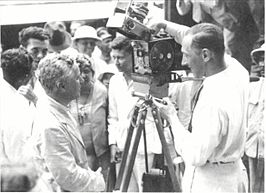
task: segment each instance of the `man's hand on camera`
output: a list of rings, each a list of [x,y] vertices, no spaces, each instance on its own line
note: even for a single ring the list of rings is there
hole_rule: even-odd
[[[121,160],[121,152],[118,148],[116,144],[112,144],[111,146],[110,144],[110,155],[111,153],[110,158],[111,156],[110,161],[112,163],[119,163]]]
[[[168,97],[162,99],[167,103],[166,105],[158,102],[154,99],[153,98],[153,103],[157,106],[160,113],[162,117],[162,118],[166,119],[169,123],[171,123],[171,119],[173,116],[177,116],[177,112],[174,105],[170,100]]]
[[[161,20],[156,18],[157,19],[153,18],[150,18],[152,19],[149,19],[145,25],[151,29],[154,30],[154,35],[155,35],[162,29],[164,29],[165,30],[167,26],[166,22],[165,20]]]

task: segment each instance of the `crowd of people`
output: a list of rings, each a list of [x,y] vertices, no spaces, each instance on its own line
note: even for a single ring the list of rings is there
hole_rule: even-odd
[[[0,131],[1,191],[37,191],[52,192],[56,191],[87,192],[113,191],[114,187],[110,185],[118,175],[134,107],[140,101],[138,96],[131,96],[134,89],[134,81],[132,77],[133,55],[132,39],[117,33],[115,37],[105,26],[96,29],[85,22],[74,21],[69,33],[63,21],[48,22],[42,27],[31,26],[21,30],[18,35],[19,47],[1,51],[1,64],[0,87],[2,91],[0,103]],[[153,100],[163,119],[169,123],[164,129],[165,136],[176,171],[176,176],[182,183],[180,189],[184,192],[264,192],[264,65],[265,43],[259,37],[246,31],[252,39],[245,45],[237,38],[228,40],[236,26],[223,26],[220,13],[209,10],[208,14],[216,21],[214,25],[202,16],[194,21],[201,22],[191,27],[159,19],[150,19],[146,25],[154,30],[155,34],[163,30],[173,37],[178,44],[182,45],[182,65],[187,65],[190,69],[186,76],[192,76],[199,80],[170,84],[168,97],[164,98],[165,104]],[[156,156],[162,154],[162,148],[151,109],[148,108],[145,123],[146,143],[141,136],[128,188],[129,192],[143,192],[142,174],[153,167]],[[179,1],[176,9],[184,15],[194,2],[193,10],[208,6],[202,1],[203,6],[192,1]],[[115,165],[116,174],[109,174],[113,165]],[[212,5],[212,9],[219,10],[221,5]],[[241,32],[237,30],[233,36]]]

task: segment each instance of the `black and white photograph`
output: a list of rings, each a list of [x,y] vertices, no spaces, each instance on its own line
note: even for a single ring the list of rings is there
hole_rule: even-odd
[[[0,0],[0,158],[1,192],[163,192],[198,193],[264,193],[265,87],[265,0]]]

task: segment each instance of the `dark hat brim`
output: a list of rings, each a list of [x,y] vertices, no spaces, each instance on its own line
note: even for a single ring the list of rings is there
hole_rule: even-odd
[[[70,34],[66,31],[61,32],[64,33],[65,37],[65,42],[64,40],[63,44],[59,45],[53,45],[49,44],[48,49],[53,52],[59,52],[71,46],[72,44],[72,38]]]

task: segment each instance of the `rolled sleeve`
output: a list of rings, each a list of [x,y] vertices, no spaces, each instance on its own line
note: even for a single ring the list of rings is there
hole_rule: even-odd
[[[166,30],[165,28],[166,32],[167,32],[174,38],[177,43],[181,44],[184,37],[187,33],[189,31],[190,27],[183,25],[177,24],[172,22],[168,22],[167,20],[166,25]]]

